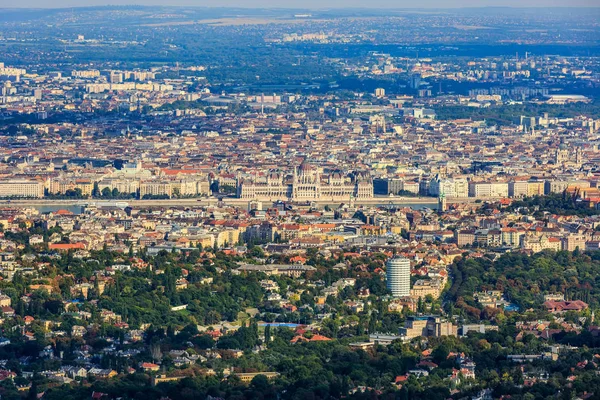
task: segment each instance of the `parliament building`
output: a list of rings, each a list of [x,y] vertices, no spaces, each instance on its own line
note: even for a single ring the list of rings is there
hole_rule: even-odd
[[[354,172],[347,175],[338,171],[322,175],[317,168],[304,162],[298,167],[294,168],[293,175],[289,176],[278,171],[272,171],[265,177],[256,177],[248,179],[238,179],[237,190],[237,197],[250,200],[271,201],[283,200],[296,201],[346,201],[372,198],[374,194],[373,187],[373,181],[368,174],[361,172]]]

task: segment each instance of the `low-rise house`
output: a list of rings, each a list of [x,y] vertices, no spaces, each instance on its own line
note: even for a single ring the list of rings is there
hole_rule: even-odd
[[[140,362],[140,367],[143,371],[148,372],[155,372],[159,371],[160,367],[161,366],[153,363],[146,362],[142,362],[141,364]]]
[[[88,372],[84,367],[78,366],[64,366],[60,369],[65,373],[65,375],[73,379],[78,378],[85,378],[88,376]]]
[[[91,376],[95,377],[99,379],[108,379],[113,377],[117,375],[117,371],[110,369],[104,369],[93,367],[95,368],[92,368],[88,371],[88,375]]]
[[[550,300],[543,303],[546,310],[552,313],[561,313],[565,312],[570,311],[580,312],[588,308],[588,304],[580,300],[568,301],[554,301]]]
[[[71,330],[71,336],[76,337],[80,337],[84,336],[87,332],[86,328],[82,326],[76,325],[74,325]]]

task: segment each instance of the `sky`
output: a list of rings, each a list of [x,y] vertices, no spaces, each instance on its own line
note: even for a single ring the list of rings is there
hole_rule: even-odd
[[[514,7],[600,7],[600,0],[417,0],[285,0],[18,0],[0,0],[0,7],[15,8],[53,8],[112,5],[165,5],[218,7],[275,8],[344,8],[353,7],[376,8],[446,8],[503,6]]]

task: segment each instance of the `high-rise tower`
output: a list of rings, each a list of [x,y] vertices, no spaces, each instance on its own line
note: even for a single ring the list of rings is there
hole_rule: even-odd
[[[387,287],[392,293],[393,297],[402,297],[410,295],[410,261],[404,257],[396,257],[389,260],[386,265],[387,267]]]

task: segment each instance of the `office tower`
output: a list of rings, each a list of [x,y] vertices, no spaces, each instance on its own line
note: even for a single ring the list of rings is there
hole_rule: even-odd
[[[404,297],[410,295],[410,261],[404,257],[396,257],[389,260],[386,265],[387,267],[387,287],[394,297]]]
[[[377,88],[375,91],[375,96],[379,98],[385,97],[386,91],[385,93],[385,89],[381,88]]]

